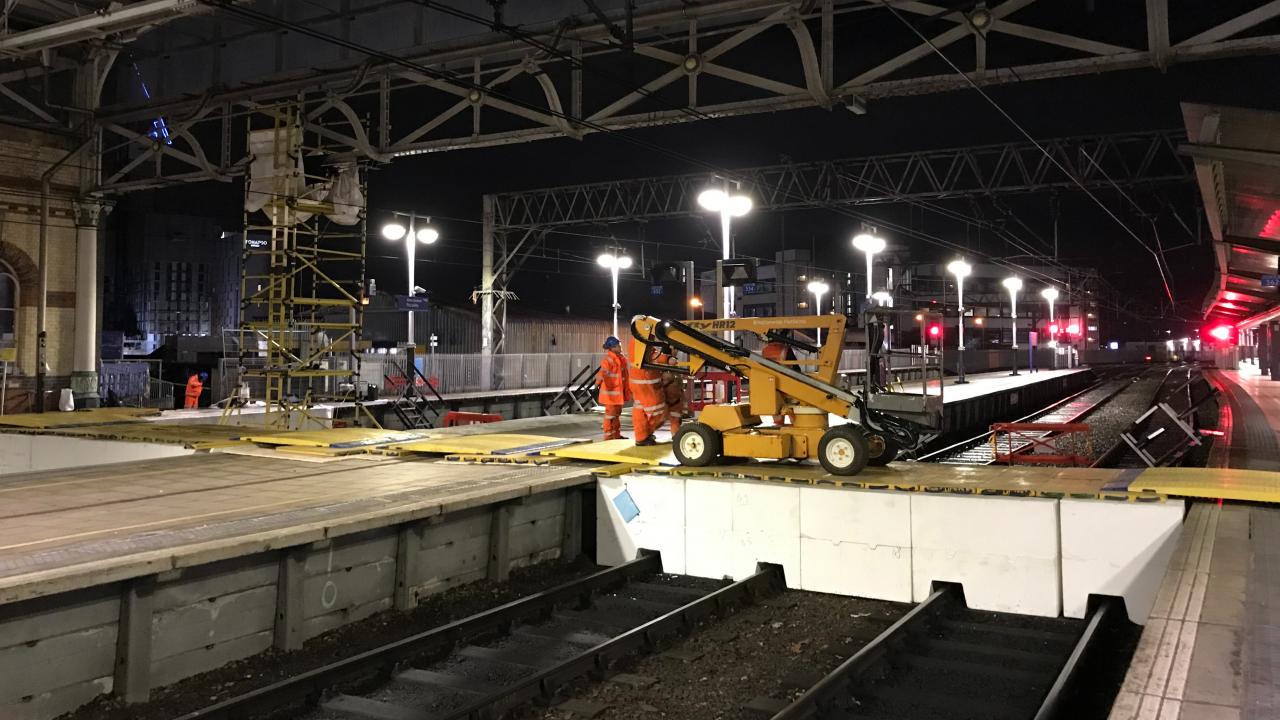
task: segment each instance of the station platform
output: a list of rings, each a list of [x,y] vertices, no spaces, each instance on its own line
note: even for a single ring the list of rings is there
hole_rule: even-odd
[[[1144,632],[1110,716],[1110,720],[1260,720],[1280,717],[1280,509],[1275,506],[1278,497],[1249,497],[1269,504],[1196,503],[1191,507]],[[1207,373],[1225,396],[1219,426],[1226,434],[1211,456],[1211,463],[1223,468],[1252,470],[1276,481],[1280,467],[1280,383],[1258,376],[1226,370]]]
[[[835,478],[810,465],[764,462],[699,469],[674,467],[668,446],[640,449],[598,442],[599,415],[552,416],[415,432],[352,428],[293,433],[156,422],[105,411],[57,415],[0,428],[0,452],[15,438],[46,440],[61,448],[80,442],[78,467],[0,475],[0,659],[39,669],[0,690],[0,717],[45,720],[114,688],[158,687],[270,648],[295,649],[307,638],[385,609],[411,607],[425,594],[486,577],[501,577],[514,566],[579,552],[583,533],[594,530],[599,554],[624,558],[637,547],[658,547],[673,571],[721,577],[763,561],[783,563],[791,587],[911,601],[936,578],[965,581],[967,597],[977,606],[1037,614],[1082,613],[1087,592],[1102,590],[1133,595],[1137,622],[1145,620],[1174,547],[1197,524],[1181,522],[1186,499],[1279,501],[1280,475],[1243,468],[1111,470],[947,466],[898,462],[851,478]],[[982,398],[1015,392],[1048,372],[1012,378],[1003,373],[969,384]],[[620,523],[631,547],[602,534],[601,518],[615,523],[616,496],[626,490],[637,514]],[[103,465],[107,446],[183,453]],[[583,504],[596,500],[596,528],[583,528]],[[863,574],[822,570],[855,562],[871,562]],[[127,631],[145,619],[157,630],[151,640]],[[1011,576],[1020,589],[1011,596],[1001,589]],[[760,522],[760,532],[724,535]],[[851,583],[850,578],[877,578],[873,585]]]

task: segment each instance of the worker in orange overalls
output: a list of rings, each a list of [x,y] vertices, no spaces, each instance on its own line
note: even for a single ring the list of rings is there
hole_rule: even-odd
[[[682,422],[685,408],[685,390],[683,377],[679,374],[674,372],[664,372],[662,375],[664,399],[666,403],[669,426],[673,437],[679,429]],[[677,362],[675,358],[665,354],[660,354],[660,363],[673,365]]]
[[[795,356],[791,345],[780,340],[774,339],[768,342],[761,350],[761,355],[766,359],[778,363],[783,364],[788,361],[793,361]],[[784,423],[785,419],[785,415],[776,415],[772,417],[774,427],[781,427]]]
[[[632,412],[634,435],[637,446],[651,446],[657,444],[653,434],[666,421],[667,405],[661,371],[634,367],[630,369],[629,381],[633,400]],[[661,354],[657,348],[652,348],[649,355],[649,362],[658,362]]]
[[[198,407],[201,394],[202,394],[204,381],[207,377],[207,373],[200,373],[191,375],[186,385],[184,407],[189,409]]]
[[[605,409],[603,428],[605,440],[622,439],[621,428],[621,414],[623,405],[631,399],[631,389],[629,383],[629,369],[627,359],[622,355],[620,342],[617,337],[609,336],[604,342],[603,347],[606,351],[597,375],[597,383],[599,387],[599,402]]]

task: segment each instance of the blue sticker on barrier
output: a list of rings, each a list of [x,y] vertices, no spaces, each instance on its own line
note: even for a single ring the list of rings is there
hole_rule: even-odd
[[[620,494],[615,497],[613,501],[620,513],[624,523],[629,523],[639,515],[640,511],[629,492],[629,490],[624,489]]]

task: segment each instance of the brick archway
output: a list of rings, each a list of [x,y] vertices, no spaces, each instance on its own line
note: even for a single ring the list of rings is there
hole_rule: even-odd
[[[27,253],[13,244],[5,241],[0,241],[0,262],[8,266],[17,278],[19,286],[19,295],[18,302],[20,306],[34,307],[38,302],[39,277],[38,268]]]

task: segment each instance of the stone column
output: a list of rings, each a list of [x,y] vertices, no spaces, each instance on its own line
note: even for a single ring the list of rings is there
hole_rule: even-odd
[[[1268,367],[1272,381],[1280,380],[1280,323],[1267,323],[1268,330],[1265,336],[1268,339],[1269,345],[1268,351],[1269,361]],[[1263,372],[1266,373],[1268,368],[1263,368]]]
[[[98,261],[99,223],[110,207],[95,199],[83,199],[76,202],[76,294],[73,367],[71,386],[74,393],[77,407],[97,407],[99,403],[98,348],[98,316],[99,276]]]

